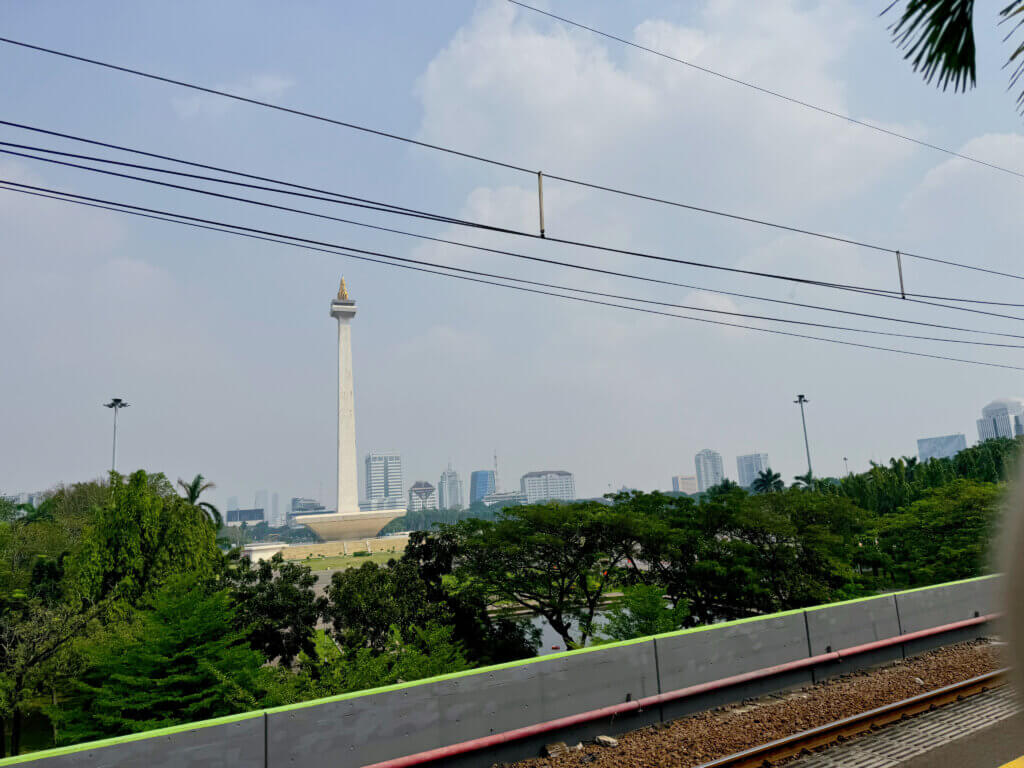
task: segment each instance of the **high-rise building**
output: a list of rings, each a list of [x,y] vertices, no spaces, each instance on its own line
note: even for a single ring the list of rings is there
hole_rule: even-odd
[[[672,487],[674,492],[688,494],[692,495],[698,492],[697,476],[690,476],[678,475],[672,477]]]
[[[441,474],[438,486],[438,493],[439,509],[445,509],[455,510],[463,508],[463,486],[457,472],[453,470],[450,462],[448,468]]]
[[[976,421],[980,441],[1002,437],[1012,438],[1024,434],[1024,400],[1016,398],[997,399],[982,409],[982,418]]]
[[[767,453],[755,453],[751,454],[737,456],[738,481],[740,486],[745,488],[749,488],[757,478],[759,473],[768,469],[770,465],[769,458]]]
[[[257,490],[254,495],[254,502],[253,507],[265,510],[269,509],[269,495],[267,490]]]
[[[718,452],[708,449],[703,449],[695,455],[695,465],[697,480],[698,492],[703,492],[721,483],[724,478],[724,474],[722,457]]]
[[[365,481],[366,500],[371,501],[388,498],[397,498],[400,502],[404,492],[401,455],[394,452],[371,452],[366,455],[365,462]]]
[[[228,510],[224,521],[226,526],[233,527],[238,527],[245,523],[249,528],[265,521],[265,510],[262,508],[253,508],[251,509],[236,509]]]
[[[408,512],[416,512],[426,510],[436,510],[438,507],[438,500],[435,487],[426,481],[416,481],[409,490],[408,507]]]
[[[271,497],[270,513],[268,517],[268,522],[271,527],[278,528],[286,526],[286,516],[280,508],[279,499],[279,494],[275,491]]]
[[[495,470],[478,470],[471,473],[470,482],[470,504],[483,501],[485,497],[496,491],[495,482]]]
[[[550,500],[565,500],[570,501],[575,499],[574,477],[570,472],[558,470],[528,472],[521,477],[520,486],[521,493],[525,495],[527,505]]]
[[[231,496],[227,498],[226,506],[227,510],[237,510],[239,507],[238,496]]]
[[[951,435],[919,439],[917,441],[919,461],[923,463],[934,458],[951,458],[961,451],[966,449],[966,439],[964,434],[958,433]]]

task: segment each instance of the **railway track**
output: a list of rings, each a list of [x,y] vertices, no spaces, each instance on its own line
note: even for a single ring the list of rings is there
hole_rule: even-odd
[[[1000,669],[912,697],[813,728],[701,764],[695,768],[741,768],[771,765],[910,717],[1004,685],[1007,681],[1008,669]]]

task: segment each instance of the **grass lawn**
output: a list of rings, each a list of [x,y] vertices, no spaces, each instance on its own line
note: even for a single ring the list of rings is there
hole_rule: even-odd
[[[402,552],[375,552],[368,556],[357,557],[350,555],[343,555],[315,557],[294,561],[307,565],[314,571],[332,569],[345,569],[359,566],[366,562],[373,562],[384,565],[389,559],[397,559],[401,557]]]

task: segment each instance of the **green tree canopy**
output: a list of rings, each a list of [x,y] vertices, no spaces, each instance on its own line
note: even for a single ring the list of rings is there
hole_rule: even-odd
[[[669,606],[663,596],[663,591],[658,585],[638,585],[625,588],[622,600],[611,610],[607,612],[605,621],[599,625],[599,631],[602,637],[612,641],[618,641],[668,632],[681,628],[689,613],[688,607],[683,601]]]
[[[192,576],[179,574],[169,578],[128,625],[114,627],[95,642],[84,646],[85,668],[62,712],[62,737],[67,743],[137,732],[241,712],[258,707],[259,675],[265,658],[246,644],[244,633],[235,628],[235,612],[227,589],[211,593]]]
[[[74,556],[71,570],[82,593],[95,601],[111,596],[135,601],[176,574],[189,573],[201,580],[211,580],[220,564],[221,555],[215,543],[215,527],[202,511],[177,495],[162,475],[150,475],[140,469],[128,478],[112,473],[109,499],[98,510],[82,547]]]
[[[225,586],[230,589],[231,599],[236,608],[236,628],[245,633],[251,646],[262,653],[269,662],[278,660],[285,665],[291,665],[300,652],[315,657],[315,631],[317,623],[327,606],[326,599],[317,595],[314,589],[317,579],[308,566],[284,561],[280,552],[270,560],[264,560],[255,564],[235,551],[231,555],[223,580]]]
[[[517,605],[541,614],[569,647],[583,646],[592,633],[595,614],[618,571],[630,562],[639,523],[619,507],[596,502],[550,503],[504,508],[496,521],[467,520],[455,527],[459,547],[455,574],[462,581],[477,584],[496,600]]]
[[[751,486],[752,490],[757,493],[766,493],[782,491],[785,487],[780,474],[775,471],[774,473],[770,467],[758,473]]]
[[[896,513],[880,520],[877,536],[879,548],[898,584],[910,586],[925,585],[975,576],[987,571],[990,544],[998,519],[1003,490],[995,484],[963,480],[957,480],[949,484],[925,492],[922,498]]]

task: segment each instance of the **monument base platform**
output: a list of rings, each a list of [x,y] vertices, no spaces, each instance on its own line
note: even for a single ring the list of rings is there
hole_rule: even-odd
[[[397,509],[360,512],[335,512],[324,514],[310,514],[293,517],[294,521],[307,526],[325,541],[340,541],[372,538],[377,536],[380,531],[393,520],[406,514],[406,509]]]

